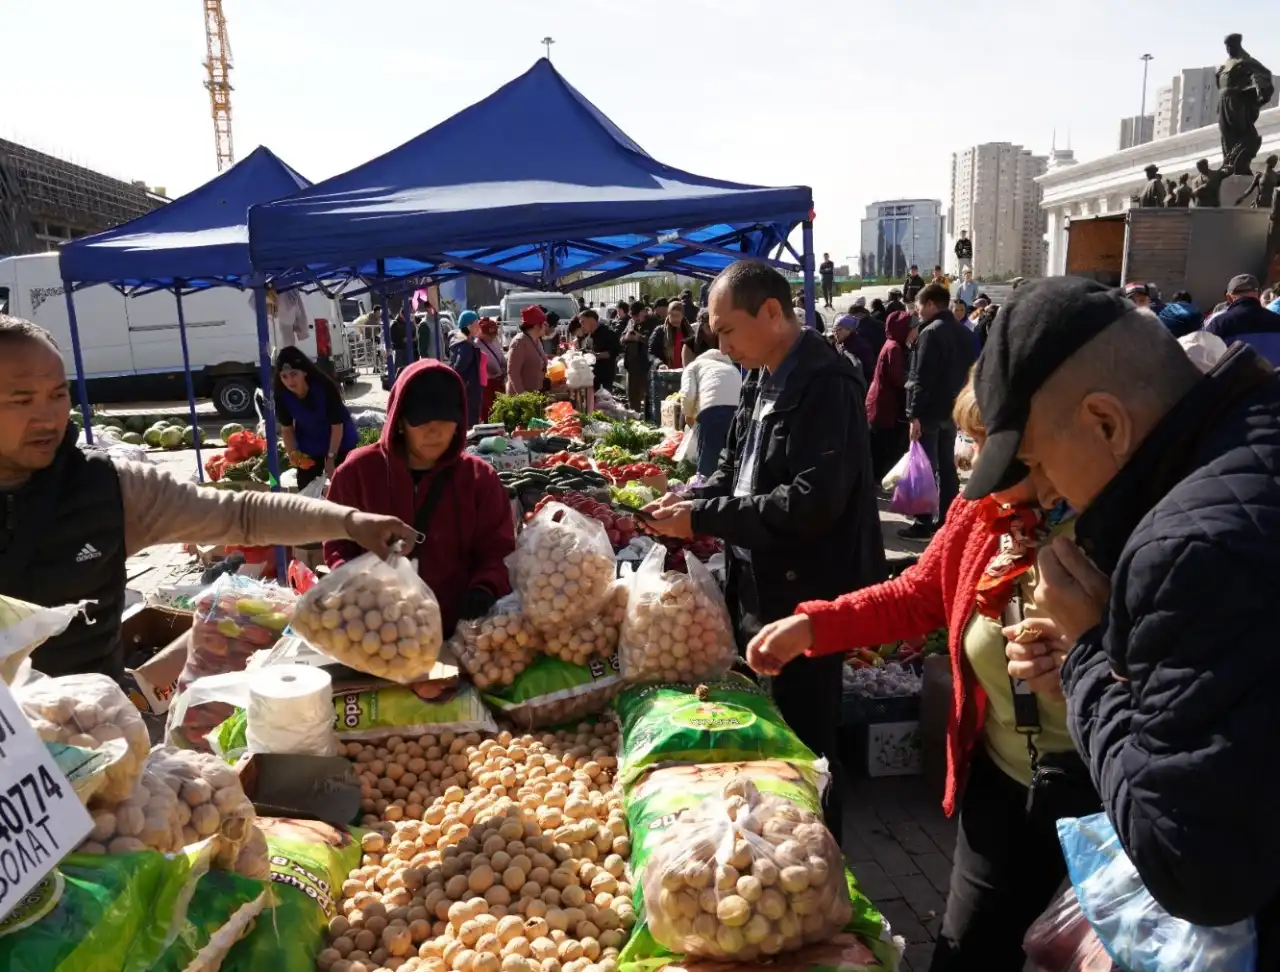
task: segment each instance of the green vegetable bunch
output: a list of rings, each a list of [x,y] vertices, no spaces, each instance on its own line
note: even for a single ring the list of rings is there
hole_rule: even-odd
[[[619,446],[613,445],[607,445],[602,442],[595,445],[594,452],[594,458],[599,462],[609,465],[624,465],[647,460],[644,455],[631,452]]]
[[[611,497],[614,502],[633,509],[640,509],[659,498],[659,493],[654,489],[634,480],[629,482],[623,487],[611,487]]]
[[[643,454],[651,447],[662,441],[664,436],[661,431],[639,422],[616,423],[601,440],[606,445],[618,446],[630,452]]]
[[[537,392],[527,392],[512,396],[497,394],[488,419],[492,422],[501,422],[509,432],[521,427],[529,427],[529,423],[536,418],[542,418],[547,402],[545,396]]]

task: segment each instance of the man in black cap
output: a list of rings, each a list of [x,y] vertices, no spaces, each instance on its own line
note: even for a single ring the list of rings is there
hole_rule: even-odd
[[[1196,924],[1218,926],[1254,918],[1258,937],[1257,969],[1280,969],[1280,828],[1280,774],[1270,772],[1280,731],[1280,683],[1274,602],[1280,579],[1280,376],[1251,348],[1238,344],[1204,377],[1157,318],[1100,284],[1069,277],[1028,282],[1002,307],[976,368],[975,392],[988,435],[964,494],[974,500],[1029,476],[1046,508],[1064,500],[1079,513],[1074,541],[1060,535],[1040,551],[1036,606],[1050,618],[1029,622],[1037,643],[1008,645],[1011,677],[1034,678],[1059,666],[1074,739],[1124,847],[1151,895],[1169,912]]]
[[[920,291],[925,287],[925,281],[920,274],[917,264],[912,264],[903,283],[902,296],[907,305],[912,305]]]
[[[1250,274],[1239,274],[1229,281],[1226,296],[1229,306],[1205,324],[1204,329],[1219,336],[1228,344],[1238,340],[1248,344],[1274,364],[1280,361],[1280,316],[1261,304],[1261,286],[1257,278]]]

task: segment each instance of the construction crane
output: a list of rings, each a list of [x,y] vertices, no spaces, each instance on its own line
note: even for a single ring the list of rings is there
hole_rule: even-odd
[[[209,92],[214,130],[218,172],[234,164],[234,153],[231,122],[232,122],[230,71],[232,67],[232,55],[221,0],[204,0],[204,14],[207,55],[204,65],[207,76],[204,85]]]

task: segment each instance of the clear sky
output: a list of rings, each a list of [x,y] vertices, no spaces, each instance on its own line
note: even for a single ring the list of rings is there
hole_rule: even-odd
[[[758,184],[808,184],[815,190],[817,246],[840,261],[855,252],[865,204],[894,196],[948,199],[950,152],[981,141],[1011,141],[1047,153],[1053,132],[1083,160],[1116,149],[1119,118],[1139,112],[1143,52],[1153,53],[1147,103],[1178,69],[1219,63],[1225,33],[1241,31],[1250,52],[1280,74],[1280,35],[1262,0],[1129,0],[1072,0],[1068,3],[991,0],[891,2],[887,0],[685,0],[644,4],[619,0],[224,0],[234,58],[233,127],[238,158],[264,143],[307,177],[316,181],[352,167],[447,118],[527,69],[542,52],[539,39],[553,35],[552,60],[569,80],[655,158],[695,173]],[[180,195],[216,174],[210,103],[202,84],[205,51],[201,0],[0,0],[0,135]]]

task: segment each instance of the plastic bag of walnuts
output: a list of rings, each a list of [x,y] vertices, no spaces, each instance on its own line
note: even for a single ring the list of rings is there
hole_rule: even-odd
[[[732,625],[720,589],[706,567],[694,557],[685,557],[688,574],[664,570],[666,548],[656,544],[646,555],[634,577],[619,644],[623,677],[632,682],[681,682],[698,680],[729,671],[736,654]]]
[[[615,653],[628,601],[629,585],[619,580],[612,586],[604,607],[600,614],[581,625],[547,633],[543,649],[545,653],[575,665],[586,665],[593,658],[609,658]]]
[[[554,633],[583,624],[600,614],[606,603],[616,575],[616,565],[611,544],[602,523],[558,503],[550,503],[526,525],[517,539],[516,549],[506,560],[514,588],[520,595],[526,617],[541,631]]]
[[[175,793],[157,773],[144,770],[131,793],[123,800],[116,802],[97,801],[89,808],[94,827],[78,850],[85,853],[108,854],[125,854],[151,849],[165,854],[179,850],[184,846],[184,827],[188,826],[191,818],[190,807],[181,803]]]
[[[751,780],[740,775],[726,783],[719,798],[708,799],[682,815],[667,831],[651,857],[644,863],[641,880],[650,929],[655,940],[667,948],[690,956],[752,962],[830,939],[850,921],[853,911],[841,853],[832,835],[814,813],[780,797],[761,793]]]
[[[536,652],[543,646],[543,637],[524,615],[519,597],[513,594],[499,599],[484,617],[471,621],[460,621],[449,643],[460,665],[468,672],[477,688],[487,691],[507,686],[532,662]]]
[[[319,651],[353,668],[406,685],[426,678],[437,662],[443,640],[440,611],[436,596],[418,575],[414,563],[398,555],[384,561],[374,554],[365,554],[333,570],[301,599],[293,616],[293,628]]]
[[[137,708],[111,678],[98,674],[78,674],[52,678],[40,677],[15,690],[15,696],[28,719],[42,740],[102,752],[111,758],[101,776],[80,793],[107,801],[121,801],[131,797],[137,784],[150,749],[149,733]]]

